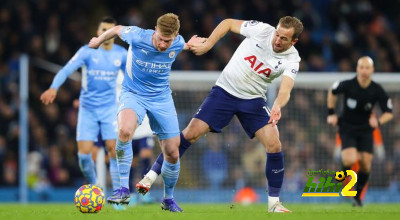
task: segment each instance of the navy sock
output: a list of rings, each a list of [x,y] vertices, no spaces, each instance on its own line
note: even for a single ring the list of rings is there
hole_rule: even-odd
[[[279,194],[282,186],[284,175],[284,164],[283,151],[276,153],[267,153],[267,158],[266,167],[265,171],[268,182],[268,192],[269,196],[274,197],[279,197]]]
[[[141,167],[142,171],[141,173],[142,177],[149,171],[150,167],[150,160],[151,162],[150,158],[142,158],[141,161]]]
[[[134,192],[135,186],[133,184],[135,176],[136,168],[132,166],[130,170],[129,179],[129,188],[131,192]]]
[[[179,157],[181,158],[185,152],[191,145],[191,143],[187,140],[186,140],[181,131],[180,135],[181,141],[180,140],[179,153]],[[159,175],[161,173],[161,169],[164,159],[162,152],[157,158],[153,165],[152,165],[151,169]]]

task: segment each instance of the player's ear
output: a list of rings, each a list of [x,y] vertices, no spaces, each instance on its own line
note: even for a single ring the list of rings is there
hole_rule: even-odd
[[[291,41],[292,45],[294,45],[298,42],[298,38],[295,38],[292,42]]]

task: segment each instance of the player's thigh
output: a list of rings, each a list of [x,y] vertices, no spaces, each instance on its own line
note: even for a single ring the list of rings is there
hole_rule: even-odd
[[[245,100],[243,99],[237,103],[237,112],[236,114],[243,128],[246,132],[249,137],[252,138],[256,135],[254,134],[261,129],[266,129],[270,132],[274,132],[273,134],[276,134],[272,129],[264,128],[268,123],[270,116],[270,111],[265,100],[262,98],[256,98],[254,99]],[[269,138],[266,137],[270,144],[275,144],[277,137]]]
[[[268,153],[276,153],[281,151],[281,143],[279,139],[279,131],[277,125],[273,126],[271,125],[273,124],[268,124],[266,125],[255,132],[255,136],[260,142],[264,147]]]
[[[126,91],[121,93],[117,119],[118,121],[118,131],[120,138],[122,135],[125,139],[128,135],[128,139],[131,139],[137,126],[141,123],[145,116],[146,110],[142,101],[134,94]]]
[[[207,130],[209,129],[211,132],[220,133],[222,129],[228,125],[232,119],[236,111],[237,102],[241,100],[235,97],[234,97],[221,88],[215,85],[212,89],[197,111],[193,116],[194,119],[198,119],[202,121],[192,120],[188,127],[196,127],[203,132],[198,133],[203,133],[206,127],[202,122],[206,123],[208,126]]]
[[[100,129],[98,122],[98,118],[96,116],[96,112],[93,110],[87,109],[81,106],[79,107],[78,116],[77,128],[76,139],[78,141],[93,141],[91,142],[97,141],[97,137],[99,133],[99,129]]]
[[[117,116],[117,105],[113,105],[115,106],[110,106],[102,108],[99,108],[97,111],[99,119],[101,136],[103,140],[116,140],[117,138],[118,133]]]
[[[210,131],[210,126],[205,122],[200,119],[196,118],[192,118],[192,119],[189,124],[182,132],[186,140],[193,144],[195,142],[205,135],[206,133]]]
[[[159,140],[164,140],[179,136],[180,131],[179,126],[177,115],[173,100],[170,94],[163,99],[157,102],[153,101],[146,103],[146,108],[148,109],[147,113],[149,120],[151,128],[156,135],[157,133]]]

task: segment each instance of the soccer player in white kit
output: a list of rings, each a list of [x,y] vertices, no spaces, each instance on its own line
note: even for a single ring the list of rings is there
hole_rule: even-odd
[[[219,133],[231,120],[235,114],[250,138],[256,137],[263,145],[267,152],[267,160],[265,172],[268,180],[268,212],[290,212],[278,199],[284,176],[284,164],[283,157],[277,124],[281,117],[281,109],[287,104],[298,71],[301,58],[293,45],[298,41],[298,37],[303,29],[302,21],[294,17],[287,16],[280,19],[276,29],[270,25],[263,22],[226,19],[217,26],[206,42],[190,45],[191,50],[197,55],[202,55],[211,49],[216,43],[221,38],[229,31],[242,35],[246,37],[237,49],[209,94],[200,107],[189,124],[181,133],[180,156],[182,156],[185,150],[209,131]],[[139,192],[145,194],[159,174],[163,156],[159,156],[152,169],[136,186]],[[283,75],[279,91],[271,110],[268,109],[266,102],[266,94],[268,85],[279,75]]]

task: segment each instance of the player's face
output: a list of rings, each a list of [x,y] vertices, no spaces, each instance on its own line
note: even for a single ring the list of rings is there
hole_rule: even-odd
[[[287,50],[293,45],[297,42],[298,39],[292,39],[294,32],[294,28],[285,28],[278,25],[274,35],[272,43],[274,52],[278,53],[283,52]]]
[[[99,25],[97,32],[98,37],[99,36],[103,33],[107,31],[109,29],[115,26],[115,24],[111,23],[109,23],[101,22]],[[108,40],[103,43],[105,45],[109,45],[114,43],[114,38],[113,38],[109,40]]]
[[[366,59],[360,59],[357,64],[357,73],[358,77],[359,77],[363,80],[369,80],[371,77],[374,71],[373,63],[370,60]]]
[[[163,35],[162,34],[160,31],[159,32],[156,26],[155,32],[153,36],[153,44],[158,51],[164,51],[168,49],[170,47],[176,36],[176,35],[167,36]]]

